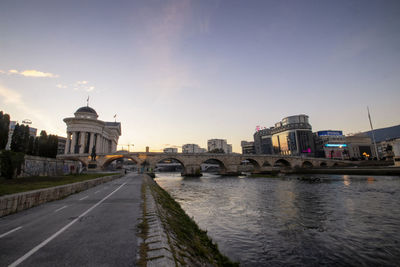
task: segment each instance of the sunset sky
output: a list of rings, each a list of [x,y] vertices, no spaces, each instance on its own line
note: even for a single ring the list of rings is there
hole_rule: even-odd
[[[369,105],[375,129],[400,124],[400,1],[323,1],[291,1],[177,0],[111,1],[1,0],[0,5],[0,109],[10,114],[12,120],[31,119],[33,127],[66,137],[66,126],[62,118],[71,117],[79,107],[86,105],[86,99],[90,94],[90,106],[96,110],[101,120],[113,121],[114,113],[123,126],[119,144],[134,144],[134,151],[143,151],[147,145],[154,151],[187,143],[196,143],[206,148],[207,139],[222,138],[233,144],[233,152],[241,152],[240,140],[252,141],[256,126],[269,127],[289,115],[308,114],[314,131],[331,129],[343,130],[346,134],[369,130],[367,111]]]

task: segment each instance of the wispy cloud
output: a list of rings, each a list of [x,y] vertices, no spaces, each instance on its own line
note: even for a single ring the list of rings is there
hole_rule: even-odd
[[[39,122],[48,132],[60,134],[60,131],[55,128],[47,114],[38,109],[36,109],[25,102],[22,95],[18,92],[4,86],[0,84],[0,104],[4,104],[7,108],[7,105],[13,106],[16,109],[20,111],[18,112],[25,115],[30,114],[30,119]]]
[[[44,78],[55,78],[60,76],[52,73],[39,71],[37,70],[29,70],[19,71],[15,69],[10,69],[8,72],[8,74],[13,75],[19,75],[27,77]],[[1,73],[6,73],[3,71],[1,71]]]
[[[61,84],[57,84],[56,87],[61,89],[65,89],[69,87],[66,85]]]
[[[94,90],[95,88],[94,86],[89,84],[89,81],[83,80],[82,81],[78,81],[73,84],[72,85],[73,89],[77,91],[82,90],[88,92],[90,92]]]
[[[23,104],[21,99],[21,95],[19,93],[9,89],[0,85],[0,95],[1,97],[4,101],[4,103],[9,104]]]

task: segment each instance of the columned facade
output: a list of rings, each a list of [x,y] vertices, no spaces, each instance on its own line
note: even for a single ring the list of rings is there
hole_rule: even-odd
[[[74,117],[64,119],[64,121],[67,125],[67,141],[65,149],[65,154],[78,155],[91,155],[93,151],[98,155],[103,154],[112,153],[116,151],[119,137],[121,134],[121,126],[119,122],[105,122],[97,119],[98,116],[95,110],[87,106],[80,108],[75,112]]]

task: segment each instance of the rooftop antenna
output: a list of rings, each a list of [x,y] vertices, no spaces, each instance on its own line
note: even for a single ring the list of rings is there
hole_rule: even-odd
[[[369,120],[372,133],[373,140],[376,156],[378,161],[379,159],[379,155],[377,149],[377,147],[375,139],[374,130],[372,124],[370,113],[369,111],[369,107],[367,105],[368,116]]]
[[[89,102],[90,96],[88,94],[87,103],[87,107],[89,107]]]
[[[116,121],[117,114],[114,115],[115,123]]]

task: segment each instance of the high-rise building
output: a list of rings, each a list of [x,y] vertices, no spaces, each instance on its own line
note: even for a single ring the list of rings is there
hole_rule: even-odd
[[[207,143],[209,152],[214,150],[217,149],[222,149],[226,154],[232,153],[232,146],[231,144],[227,144],[227,140],[225,139],[209,139]]]
[[[260,129],[255,132],[253,136],[254,138],[254,148],[255,154],[273,154],[272,137],[271,128],[267,128],[263,129]]]
[[[308,116],[303,114],[291,116],[282,119],[280,122],[276,123],[274,127],[257,130],[254,136],[254,146],[256,154],[272,154],[291,155],[296,156],[301,155],[314,156],[314,143],[313,139],[312,128],[308,120]]]
[[[301,155],[314,156],[314,143],[313,139],[312,128],[309,123],[308,116],[303,114],[299,114],[301,115],[290,116],[283,119],[279,122],[275,124],[275,127],[271,130],[272,134],[272,142],[275,155],[276,154],[297,156]]]
[[[255,149],[254,142],[242,141],[241,140],[242,154],[255,154]]]

